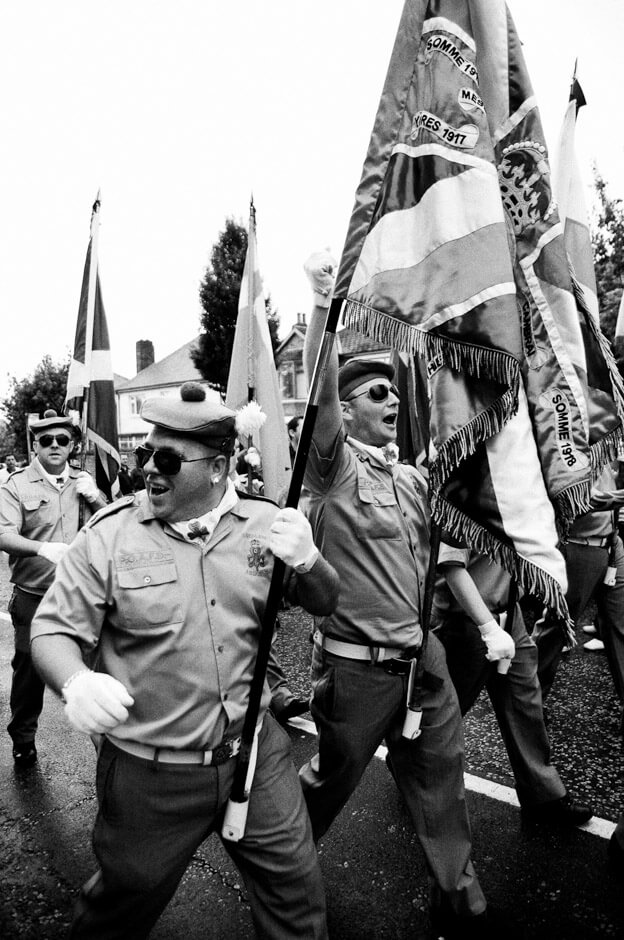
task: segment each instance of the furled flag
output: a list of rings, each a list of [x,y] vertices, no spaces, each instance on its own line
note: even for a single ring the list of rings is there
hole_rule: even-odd
[[[120,465],[114,384],[109,337],[100,284],[97,251],[99,224],[100,199],[99,192],[92,209],[91,229],[84,270],[72,359],[69,368],[65,410],[76,410],[79,415],[83,439],[83,460],[86,455],[87,443],[93,444],[95,455],[95,475],[98,488],[110,499]]]
[[[239,298],[239,306],[226,393],[226,405],[236,411],[251,401],[256,401],[267,418],[253,438],[253,444],[260,452],[264,495],[276,501],[287,485],[290,472],[288,438],[275,366],[266,312],[262,278],[258,267],[257,254],[255,208],[251,201],[248,244]]]
[[[576,279],[582,287],[587,305],[597,320],[599,315],[596,284],[589,224],[589,217],[575,147],[576,126],[579,110],[587,103],[576,75],[576,67],[560,134],[557,153],[554,161],[553,188],[561,223],[564,229],[565,246],[571,261]]]
[[[433,516],[441,525],[505,565],[521,585],[565,617],[565,565],[556,544],[574,516],[587,509],[592,470],[615,449],[622,429],[614,405],[612,419],[594,452],[590,447],[586,406],[576,369],[567,350],[562,323],[578,322],[576,302],[551,189],[546,147],[519,40],[504,0],[406,0],[338,272],[335,296],[345,300],[344,323],[403,351],[420,354],[426,360],[431,400],[431,434],[435,455],[430,465]]]
[[[576,122],[579,111],[586,103],[576,72],[576,66],[560,135],[557,158],[554,164],[553,187],[564,235],[564,243],[569,263],[576,302],[578,322],[559,324],[581,385],[588,417],[590,448],[606,450],[607,459],[610,454],[610,430],[615,427],[615,411],[619,406],[622,420],[621,406],[624,390],[621,377],[608,342],[601,331],[589,220],[582,179],[575,151]],[[560,308],[556,304],[553,308],[556,316]],[[594,463],[598,465],[604,461],[597,458]]]

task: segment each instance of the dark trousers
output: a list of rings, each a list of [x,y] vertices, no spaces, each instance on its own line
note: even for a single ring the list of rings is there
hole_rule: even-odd
[[[550,761],[550,744],[544,722],[542,696],[537,673],[537,648],[527,633],[519,607],[516,607],[512,632],[515,645],[515,654],[507,675],[498,675],[495,663],[491,663],[485,658],[486,648],[476,625],[467,616],[458,614],[436,629],[436,633],[445,647],[449,672],[456,689],[462,716],[471,708],[483,688],[487,689],[503,738],[514,775],[519,802],[525,806],[560,799],[566,791],[557,771]]]
[[[82,888],[70,934],[73,940],[138,940],[147,936],[174,893],[195,851],[209,834],[220,831],[236,765],[236,758],[216,767],[158,763],[131,756],[104,739],[98,760],[97,775],[98,812],[93,835],[93,845],[100,871]],[[259,738],[258,757],[250,799],[246,831],[242,841],[222,843],[243,875],[258,937],[276,940],[326,940],[324,889],[303,797],[291,757],[288,735],[267,714]]]
[[[315,839],[322,836],[350,797],[377,748],[385,738],[392,764],[393,774],[411,815],[436,889],[457,915],[481,914],[486,903],[471,861],[471,834],[465,801],[462,723],[456,695],[447,671],[443,649],[435,636],[430,636],[425,661],[426,670],[443,680],[441,687],[425,691],[420,737],[410,742],[401,736],[406,709],[407,677],[388,674],[381,666],[335,656],[325,651],[321,654],[320,677],[315,684],[311,709],[318,731],[318,754],[299,771]]]
[[[7,729],[15,745],[21,745],[34,741],[39,719],[43,706],[45,685],[34,668],[30,654],[30,626],[41,600],[41,596],[28,593],[15,586],[8,609],[12,619],[14,629],[15,651],[11,664],[12,668],[12,680],[10,694],[10,703],[11,717]]]
[[[571,618],[577,624],[591,598],[595,600],[597,608],[597,631],[605,646],[605,651],[619,701],[624,705],[624,546],[618,536],[615,548],[616,584],[612,586],[604,585],[604,576],[608,566],[609,552],[607,548],[579,545],[568,541],[565,547],[568,590],[566,597]],[[555,622],[548,618],[543,623],[537,624],[532,636],[538,647],[539,661],[538,673],[544,699],[550,692],[566,641],[563,632]]]

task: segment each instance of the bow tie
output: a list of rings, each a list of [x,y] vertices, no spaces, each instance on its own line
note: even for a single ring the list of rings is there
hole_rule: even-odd
[[[393,467],[398,461],[399,452],[397,445],[393,443],[388,443],[382,450],[383,456],[388,466]]]
[[[207,537],[210,533],[208,528],[204,525],[200,524],[198,520],[194,519],[189,522],[188,531],[188,537],[191,539]]]

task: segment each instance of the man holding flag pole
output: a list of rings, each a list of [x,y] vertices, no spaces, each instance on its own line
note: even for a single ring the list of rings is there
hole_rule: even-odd
[[[318,548],[330,558],[341,579],[340,604],[330,616],[316,619],[312,713],[318,731],[318,753],[299,770],[315,839],[322,837],[351,795],[380,743],[385,739],[394,776],[408,808],[427,860],[431,881],[433,935],[448,938],[513,938],[522,936],[507,918],[487,904],[471,861],[471,837],[463,784],[463,743],[460,711],[440,642],[432,635],[423,648],[422,615],[429,548],[427,482],[413,467],[399,464],[388,445],[395,442],[399,399],[392,366],[385,362],[351,360],[339,369],[335,345],[329,356],[306,472],[307,510]],[[318,354],[326,305],[332,300],[335,264],[325,251],[310,257],[305,267],[314,291],[315,305],[304,346],[305,366],[310,373]],[[418,656],[423,660],[420,726],[415,729],[406,717],[411,671]],[[496,658],[506,656],[506,647],[499,643]]]
[[[435,449],[429,472],[434,533],[442,527],[478,553],[500,562],[522,589],[541,596],[569,631],[565,565],[557,544],[575,516],[588,509],[592,477],[614,456],[622,439],[622,409],[618,386],[604,358],[591,356],[603,343],[594,323],[579,320],[578,292],[569,270],[549,178],[546,147],[519,40],[504,0],[406,0],[337,276],[334,297],[344,303],[344,324],[426,362],[431,404],[431,435]],[[452,868],[459,862],[469,866],[469,833],[459,850],[460,821],[427,800],[423,764],[454,748],[438,748],[441,726],[450,734],[456,720],[451,701],[441,704],[449,675],[427,630],[426,604],[422,598],[428,536],[397,475],[386,461],[382,445],[394,435],[398,397],[383,364],[352,363],[337,373],[323,394],[306,481],[311,494],[310,513],[317,543],[340,573],[343,589],[338,610],[322,621],[316,640],[318,665],[312,712],[319,730],[319,754],[300,771],[316,837],[323,834],[352,791],[380,740],[385,736],[395,775],[411,810],[438,887],[433,923],[445,937],[510,936],[509,929],[489,928],[473,870]],[[314,256],[307,268],[319,307],[333,290],[333,265]],[[443,802],[459,784],[449,766],[437,796]],[[306,335],[306,365],[311,368],[319,331],[311,326]],[[453,852],[432,848],[440,826],[452,826],[442,841]],[[420,705],[420,729],[410,735],[412,703]],[[414,661],[422,682],[410,692]],[[408,686],[407,713],[401,706],[401,683]],[[402,539],[411,547],[411,559],[398,554]],[[429,726],[437,707],[445,717]]]

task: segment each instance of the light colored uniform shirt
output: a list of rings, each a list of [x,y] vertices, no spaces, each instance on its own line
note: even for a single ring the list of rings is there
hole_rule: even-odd
[[[571,525],[568,535],[570,540],[592,538],[609,538],[617,527],[617,517],[619,502],[613,505],[610,496],[616,488],[616,473],[612,465],[607,464],[602,473],[598,478],[592,492],[592,501],[595,506],[605,507],[604,511],[597,509],[577,517]]]
[[[267,547],[268,531],[278,509],[270,501],[238,498],[234,507],[220,519],[210,539],[190,541],[170,526],[155,519],[144,492],[125,497],[100,512],[82,532],[59,565],[55,582],[40,606],[32,628],[32,635],[67,634],[89,651],[98,646],[98,669],[120,680],[135,699],[128,721],[114,729],[115,737],[161,747],[185,749],[209,748],[241,733],[258,645],[259,633],[273,567],[273,556]],[[270,702],[270,694],[265,682],[260,717]]]
[[[0,487],[0,533],[13,533],[35,541],[71,543],[79,529],[79,495],[76,490],[76,479],[80,472],[72,467],[66,466],[67,478],[62,488],[58,487],[44,471],[38,459],[34,458],[30,465],[13,473],[7,482]],[[40,556],[20,557],[9,555],[12,582],[29,593],[43,595],[54,579],[55,565]],[[86,520],[92,515],[91,510],[86,502]]]
[[[493,615],[506,611],[511,580],[510,575],[497,563],[487,556],[479,554],[462,544],[450,544],[442,541],[438,556],[438,569],[442,572],[437,578],[431,624],[436,625],[455,614],[464,615],[464,611],[448,586],[443,573],[445,567],[457,566],[465,568],[471,576],[485,604]]]
[[[390,646],[405,649],[419,645],[421,641],[420,614],[429,555],[429,519],[426,481],[415,468],[401,464],[389,465],[369,449],[360,448],[340,431],[332,456],[322,459],[313,443],[310,449],[305,480],[309,496],[306,512],[311,522],[318,548],[339,574],[341,585],[338,607],[330,616],[316,619],[316,626],[325,634],[351,642]]]

